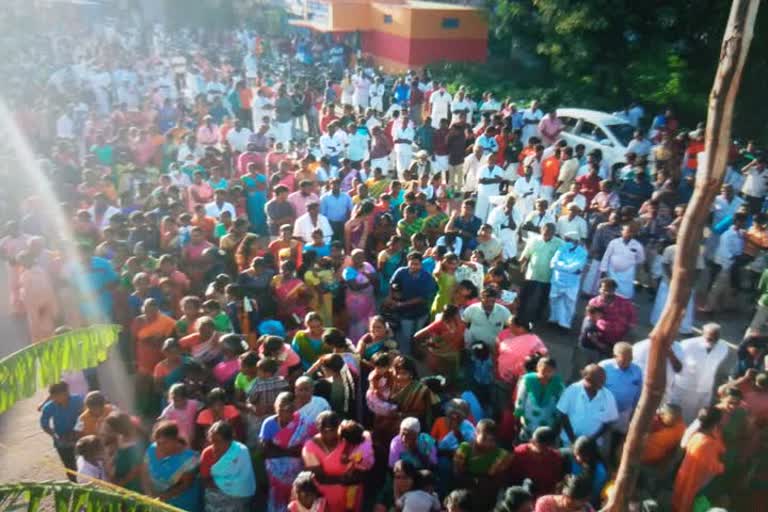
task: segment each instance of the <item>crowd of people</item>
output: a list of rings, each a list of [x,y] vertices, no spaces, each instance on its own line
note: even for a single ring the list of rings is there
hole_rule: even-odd
[[[38,88],[6,97],[27,140],[38,153],[71,227],[71,240],[62,240],[35,193],[20,199],[0,244],[8,269],[13,313],[26,320],[32,343],[98,321],[123,325],[118,351],[136,391],[133,403],[111,403],[104,375],[90,371],[51,385],[39,419],[74,481],[105,480],[191,511],[424,511],[574,512],[598,509],[610,491],[627,429],[641,392],[650,343],[635,334],[658,320],[667,298],[680,226],[705,142],[702,127],[684,133],[671,110],[649,119],[638,104],[618,112],[637,128],[624,164],[611,168],[598,151],[567,145],[554,105],[520,107],[486,93],[475,99],[464,87],[452,92],[426,75],[389,76],[342,51],[345,72],[319,87],[263,71],[269,59],[292,59],[316,44],[301,36],[272,45],[247,31],[155,33],[151,38],[103,27],[65,36],[58,32],[23,34],[15,73]],[[768,294],[765,155],[751,143],[733,149],[726,181],[713,206],[697,265],[700,276],[668,359],[666,396],[643,447],[636,503],[654,499],[676,512],[707,510],[712,506],[768,508],[768,466],[756,453],[768,446],[768,376],[765,365]],[[737,352],[722,338],[718,315],[758,303]],[[573,360],[555,361],[543,332],[570,342]],[[66,261],[64,243],[75,243],[80,261]],[[638,317],[638,303],[653,301],[650,317]],[[694,319],[709,321],[695,333]]]

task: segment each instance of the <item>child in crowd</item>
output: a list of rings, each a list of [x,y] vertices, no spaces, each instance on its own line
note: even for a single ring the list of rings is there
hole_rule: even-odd
[[[366,402],[368,406],[375,415],[386,416],[394,413],[397,409],[397,405],[389,401],[391,394],[395,378],[393,369],[391,367],[391,358],[389,354],[384,352],[380,352],[373,355],[372,362],[374,368],[369,375],[369,388],[366,394]]]
[[[196,400],[188,398],[187,389],[185,385],[180,383],[172,385],[168,393],[169,401],[169,405],[163,410],[158,419],[175,421],[179,428],[180,435],[190,444],[194,441],[195,423],[198,411],[202,408],[202,404]]]
[[[288,512],[325,512],[326,508],[326,502],[315,483],[314,476],[310,471],[302,471],[295,479],[293,485],[293,498],[288,507]]]
[[[86,436],[97,435],[100,433],[102,424],[107,415],[111,413],[113,409],[112,405],[108,404],[105,397],[101,391],[91,391],[86,396],[84,402],[85,410],[79,417],[75,427],[75,431],[78,436]]]
[[[102,480],[106,480],[106,474],[104,466],[105,450],[101,439],[94,434],[84,436],[77,441],[75,448],[78,477],[78,483],[89,483],[91,479]]]

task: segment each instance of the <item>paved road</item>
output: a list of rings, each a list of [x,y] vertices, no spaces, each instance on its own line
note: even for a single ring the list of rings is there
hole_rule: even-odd
[[[64,474],[58,470],[58,460],[50,440],[39,428],[36,406],[44,399],[44,393],[40,392],[34,397],[16,404],[11,410],[0,416],[0,481],[58,479]],[[0,332],[4,333],[0,341],[0,355],[6,355],[25,345],[24,326],[8,316],[5,273],[0,270]],[[567,379],[572,370],[573,349],[578,333],[568,334],[546,326],[536,331],[548,345],[559,366],[561,374]],[[124,385],[118,361],[112,361],[107,368],[101,368],[99,373],[109,398],[118,403],[125,403],[129,396],[130,388]],[[745,306],[730,314],[722,316],[724,338],[732,342],[738,342],[749,319],[750,308]],[[632,342],[646,337],[651,327],[648,322],[652,300],[646,292],[640,292],[636,298],[639,309],[640,325],[634,330]],[[698,319],[695,326],[700,327],[706,320]],[[584,311],[582,301],[577,311]]]

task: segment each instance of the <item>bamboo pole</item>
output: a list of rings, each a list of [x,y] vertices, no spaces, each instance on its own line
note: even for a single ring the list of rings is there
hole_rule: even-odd
[[[699,252],[702,230],[709,215],[712,202],[720,189],[725,173],[729,154],[734,106],[753,33],[760,0],[733,0],[722,43],[718,67],[709,99],[705,138],[706,144],[697,173],[694,192],[684,215],[677,241],[677,247],[668,297],[660,319],[650,335],[651,343],[648,364],[640,400],[629,428],[613,490],[608,502],[602,510],[606,512],[626,512],[637,481],[637,469],[644,439],[664,392],[665,386],[667,354],[677,334],[689,299],[696,273],[696,259]]]

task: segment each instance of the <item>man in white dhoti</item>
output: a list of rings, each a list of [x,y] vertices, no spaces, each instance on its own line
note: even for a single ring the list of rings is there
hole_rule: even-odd
[[[369,96],[370,106],[373,110],[379,114],[383,113],[383,98],[385,91],[385,87],[380,76],[375,76],[374,82],[371,86],[369,90]]]
[[[415,135],[415,130],[413,124],[410,120],[406,111],[402,111],[400,118],[400,123],[395,125],[394,132],[394,149],[396,160],[396,168],[399,179],[403,181],[405,176],[405,172],[410,166],[413,154],[413,142]]]
[[[527,142],[531,136],[539,137],[539,133],[538,126],[544,115],[544,114],[540,108],[537,100],[533,100],[529,108],[523,110],[522,115],[523,128],[522,129],[522,140]]]
[[[522,225],[523,218],[520,212],[516,207],[516,197],[513,195],[508,195],[504,204],[497,206],[491,210],[488,218],[488,222],[493,228],[495,236],[500,240],[503,246],[503,251],[502,256],[504,260],[509,260],[516,257],[518,253],[519,234],[519,230]]]
[[[724,364],[731,350],[726,341],[720,338],[721,330],[719,324],[709,323],[703,327],[702,336],[687,339],[682,341],[682,369],[675,377],[670,400],[681,407],[685,421],[689,423],[695,419],[700,408],[711,406],[715,388],[719,379],[727,377],[727,369]]]
[[[356,110],[362,111],[368,108],[370,96],[370,89],[372,84],[362,71],[360,70],[353,76],[352,81],[354,88],[353,101],[353,105]]]
[[[598,291],[598,286],[600,278],[600,269],[601,261],[607,249],[608,244],[614,239],[619,237],[621,232],[620,220],[618,212],[614,211],[609,215],[608,221],[598,225],[592,237],[592,242],[590,248],[590,255],[591,259],[588,271],[587,271],[582,284],[582,292],[590,296],[596,295]]]
[[[600,269],[604,277],[611,277],[617,284],[617,294],[631,300],[634,296],[636,267],[645,260],[644,250],[642,244],[633,238],[633,228],[629,225],[623,225],[620,237],[610,242],[601,261]]]
[[[545,225],[550,223],[554,224],[556,220],[549,210],[547,201],[543,199],[537,199],[535,202],[535,209],[526,215],[523,220],[523,230],[522,237],[524,242],[527,243],[532,239],[538,237],[541,228]]]
[[[676,250],[676,244],[672,244],[665,248],[662,254],[662,276],[651,313],[650,318],[651,325],[655,325],[658,321],[661,315],[663,309],[666,304],[668,296]],[[691,291],[689,300],[679,330],[680,333],[685,335],[693,333],[694,307],[694,302],[695,286]],[[698,277],[705,268],[703,256],[700,251],[697,258],[696,265],[696,274],[692,282],[696,282]]]
[[[539,197],[540,183],[538,179],[533,177],[533,165],[526,165],[524,168],[524,176],[516,180],[513,188],[514,192],[518,199],[518,208],[524,218],[534,210],[535,201]]]
[[[490,198],[500,194],[501,185],[504,180],[504,170],[496,164],[498,157],[494,154],[490,154],[487,158],[486,164],[480,167],[478,174],[477,199],[476,200],[475,215],[485,223],[490,209]]]
[[[663,402],[668,401],[671,391],[673,387],[676,374],[682,370],[682,364],[683,354],[682,345],[679,340],[675,340],[667,353],[666,369],[665,392]],[[632,346],[633,360],[641,369],[645,375],[647,368],[650,349],[650,339],[646,339],[636,343]]]
[[[588,254],[581,242],[580,234],[574,230],[561,234],[564,241],[553,257],[550,264],[552,269],[551,285],[549,294],[550,310],[549,322],[554,323],[565,329],[570,329],[579,293],[579,286],[582,272],[587,262]]]

